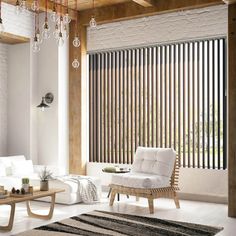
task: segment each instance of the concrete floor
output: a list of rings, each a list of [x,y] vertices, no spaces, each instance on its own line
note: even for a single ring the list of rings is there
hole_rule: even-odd
[[[48,224],[55,221],[59,221],[72,216],[95,210],[113,211],[116,212],[145,216],[172,220],[189,222],[203,224],[207,225],[224,227],[224,230],[217,235],[231,236],[236,235],[236,219],[227,217],[227,205],[183,200],[180,200],[181,208],[176,210],[173,200],[165,199],[161,199],[155,200],[155,214],[151,215],[149,213],[146,199],[141,199],[137,203],[134,197],[126,198],[126,196],[121,196],[121,200],[118,204],[117,200],[113,207],[109,207],[105,192],[101,203],[89,205],[83,204],[78,204],[69,206],[57,204],[55,207],[53,219],[48,221],[30,218],[27,215],[25,204],[17,204],[16,210],[13,231],[6,233],[0,233],[1,236],[13,235],[42,225]],[[0,206],[0,224],[6,224],[8,219],[9,210],[9,206]],[[37,213],[47,213],[48,205],[47,203],[39,202],[33,202],[33,209],[38,209]]]

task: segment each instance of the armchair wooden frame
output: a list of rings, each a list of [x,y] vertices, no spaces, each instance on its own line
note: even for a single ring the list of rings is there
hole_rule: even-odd
[[[111,184],[109,185],[111,189],[110,206],[112,206],[114,202],[116,194],[118,193],[120,194],[124,194],[134,196],[136,196],[136,200],[140,197],[147,198],[149,207],[150,214],[154,214],[154,205],[153,203],[155,198],[171,198],[175,201],[176,208],[180,208],[179,200],[177,195],[177,191],[179,191],[178,183],[179,177],[179,158],[176,154],[176,159],[174,168],[172,174],[170,178],[170,186],[161,188],[154,188],[150,189],[140,188],[135,188],[127,187],[119,185]]]

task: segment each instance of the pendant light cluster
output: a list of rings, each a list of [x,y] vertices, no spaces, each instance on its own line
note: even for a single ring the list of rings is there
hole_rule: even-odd
[[[69,33],[68,31],[70,21],[71,23],[71,18],[69,14],[68,0],[63,1],[66,9],[64,13],[62,11],[62,0],[53,0],[53,6],[52,13],[48,17],[48,1],[50,0],[45,0],[45,13],[44,22],[42,26],[39,25],[40,0],[34,0],[31,5],[31,9],[34,13],[35,29],[32,46],[32,51],[36,53],[40,51],[40,46],[43,42],[51,37],[54,37],[56,41],[58,46],[63,46],[65,41],[69,38]],[[28,10],[27,5],[27,0],[16,0],[15,7],[15,13],[18,15],[23,13]],[[80,41],[78,33],[78,17],[76,17],[75,36],[74,34],[73,45],[76,49],[80,47]],[[96,28],[97,24],[95,18],[95,0],[93,0],[93,14],[89,23],[91,28]],[[73,50],[75,51],[75,58],[72,63],[73,68],[78,69],[80,65],[77,53],[77,50]],[[0,1],[0,33],[4,32],[3,22],[1,16],[1,0]],[[50,30],[49,23],[49,18],[54,24],[53,31]],[[77,13],[77,0],[75,0],[76,8],[75,7]]]
[[[68,2],[68,0],[66,2],[66,12],[64,16],[63,17],[62,6],[62,0],[60,0],[59,5],[56,0],[54,0],[53,3],[53,10],[50,16],[50,20],[55,24],[54,26],[54,30],[52,34],[56,41],[58,46],[63,46],[65,41],[69,37],[68,28],[71,19],[69,15]],[[32,46],[33,52],[39,52],[40,50],[40,44],[45,40],[50,39],[51,35],[49,24],[48,9],[48,0],[45,0],[45,13],[44,22],[42,26],[42,33],[40,32],[39,21],[39,0],[34,0],[30,8],[34,11],[35,15],[35,33]]]

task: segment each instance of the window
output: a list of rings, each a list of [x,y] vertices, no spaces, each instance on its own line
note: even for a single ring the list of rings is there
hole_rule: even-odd
[[[226,160],[226,59],[225,38],[213,39],[153,46],[140,48],[94,53],[89,54],[89,101],[90,119],[89,123],[90,131],[90,161],[95,162],[122,163],[132,163],[137,146],[172,147],[176,150],[180,157],[181,165],[185,167],[225,169],[227,165]]]

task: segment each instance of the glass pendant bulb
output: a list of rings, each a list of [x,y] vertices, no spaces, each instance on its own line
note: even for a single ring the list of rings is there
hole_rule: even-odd
[[[27,10],[26,0],[22,0],[20,6],[22,12],[28,11]]]
[[[97,27],[97,23],[94,16],[92,16],[90,21],[89,24],[91,28],[96,28]]]
[[[17,0],[15,6],[15,14],[18,15],[21,13],[21,9],[19,0]]]
[[[69,34],[67,29],[67,25],[64,25],[63,28],[62,34],[64,39],[68,39],[69,38]]]
[[[64,45],[64,41],[63,37],[62,32],[59,32],[59,35],[57,41],[58,46],[61,47]]]
[[[39,29],[37,29],[36,34],[36,36],[38,44],[41,44],[43,40],[42,39]]]
[[[77,58],[73,60],[72,65],[73,68],[78,69],[80,65],[80,64]]]
[[[46,19],[43,25],[43,29],[42,34],[43,39],[47,39],[50,38],[50,28],[48,24],[48,22]]]
[[[50,17],[50,18],[52,22],[56,22],[58,18],[57,15],[56,10],[54,9],[51,14]]]
[[[39,9],[39,5],[37,0],[34,0],[32,4],[31,5],[31,9],[34,11],[38,11]]]
[[[64,25],[65,24],[69,24],[71,21],[71,19],[68,13],[66,13],[63,18]]]
[[[32,45],[32,50],[35,54],[36,53],[40,51],[40,47],[37,40],[37,38],[35,35]]]
[[[55,27],[55,31],[53,32],[53,36],[57,39],[58,39],[60,30],[59,31],[59,27],[57,23],[56,23]]]
[[[80,40],[78,36],[75,36],[73,42],[73,46],[77,48],[80,46]]]
[[[2,18],[0,18],[0,33],[3,33],[5,29],[3,23],[2,22]]]

